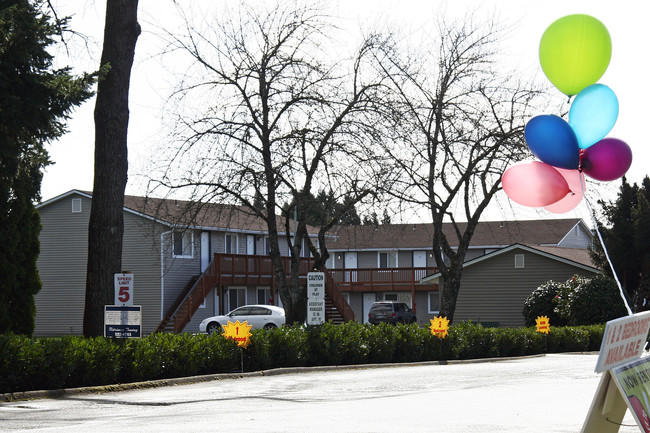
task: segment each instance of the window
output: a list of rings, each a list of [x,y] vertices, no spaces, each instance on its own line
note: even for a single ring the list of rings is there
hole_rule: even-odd
[[[385,293],[384,296],[384,300],[391,301],[398,301],[398,297],[397,293]]]
[[[183,232],[175,231],[173,233],[173,258],[193,258],[193,233],[187,231]]]
[[[440,309],[440,302],[439,291],[428,292],[428,312],[432,314],[438,314]]]
[[[265,237],[264,240],[265,250],[265,254],[269,255],[270,253],[271,248],[270,245],[270,239],[267,237]]]
[[[397,267],[397,253],[393,251],[394,252],[378,252],[378,268],[393,268]]]
[[[515,268],[520,269],[525,267],[525,265],[524,254],[515,254]]]
[[[229,288],[227,292],[228,299],[228,303],[229,311],[231,311],[237,308],[246,304],[246,288]]]
[[[271,315],[271,310],[268,309],[263,307],[250,307],[250,310],[249,315]]]
[[[269,305],[271,300],[270,288],[258,288],[257,291],[257,304],[265,305]]]
[[[71,212],[74,213],[81,213],[82,211],[82,200],[79,198],[73,198],[71,201]]]
[[[224,251],[227,254],[237,254],[238,250],[237,245],[237,236],[234,236],[230,234],[226,234],[225,236]]]
[[[246,316],[250,316],[252,308],[248,307],[243,307],[237,309],[229,314],[231,317]]]

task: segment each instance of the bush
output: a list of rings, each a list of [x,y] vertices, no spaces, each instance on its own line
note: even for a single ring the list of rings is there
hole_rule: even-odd
[[[562,283],[548,281],[533,291],[530,296],[526,299],[522,313],[524,317],[526,326],[534,326],[538,316],[548,316],[551,326],[575,326],[605,323],[610,320],[626,315],[627,311],[615,281],[605,275],[598,275],[591,278],[576,275]]]
[[[604,275],[598,275],[590,279],[582,278],[575,279],[578,283],[573,292],[569,308],[569,313],[570,319],[569,324],[574,326],[604,323],[610,320],[627,315],[628,314],[616,283],[613,279]]]
[[[525,326],[535,326],[537,317],[542,316],[547,316],[551,324],[557,326],[563,326],[567,324],[565,319],[555,311],[556,304],[555,300],[564,284],[552,281],[548,281],[540,286],[531,293],[525,301],[522,313],[525,321]]]
[[[604,324],[579,327],[552,327],[549,337],[536,332],[534,328],[509,329],[505,328],[488,328],[469,322],[452,325],[445,340],[431,334],[429,328],[419,328],[415,325],[374,325],[351,322],[342,325],[294,326],[252,331],[251,344],[245,349],[239,348],[235,342],[220,335],[155,334],[139,339],[125,340],[100,338],[86,339],[79,337],[47,338],[31,338],[9,334],[0,336],[0,393],[111,384],[207,374],[240,372],[243,364],[246,371],[283,367],[427,361],[528,355],[549,352],[598,350],[604,331]]]

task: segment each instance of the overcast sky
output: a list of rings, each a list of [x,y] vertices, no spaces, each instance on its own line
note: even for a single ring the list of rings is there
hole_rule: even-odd
[[[633,151],[633,163],[627,175],[630,181],[639,182],[649,173],[650,145],[646,137],[646,127],[650,121],[648,78],[650,72],[648,20],[650,16],[650,0],[625,1],[567,0],[524,1],[520,0],[453,0],[448,2],[415,0],[350,0],[337,2],[332,0],[332,10],[341,17],[341,26],[352,34],[359,29],[381,26],[392,26],[417,39],[418,34],[432,28],[436,15],[443,12],[450,18],[463,17],[470,11],[477,11],[479,16],[495,16],[510,29],[502,48],[525,73],[543,75],[538,59],[539,41],[544,30],[555,20],[569,14],[582,13],[591,15],[602,21],[609,30],[612,41],[612,58],[607,71],[599,82],[608,85],[618,96],[620,108],[618,120],[609,137],[616,137],[628,143]],[[143,31],[136,45],[136,58],[131,78],[129,144],[129,182],[126,194],[146,194],[146,188],[141,177],[154,149],[163,142],[165,131],[160,122],[161,110],[170,88],[169,76],[161,72],[157,56],[162,45],[154,23],[160,23],[171,28],[179,25],[170,0],[139,0],[139,18]],[[49,147],[50,155],[55,164],[47,168],[42,185],[42,198],[46,200],[72,189],[91,190],[93,185],[94,99],[76,110],[69,124],[69,133]],[[74,57],[71,61],[77,72],[96,69],[101,49],[105,0],[61,0],[53,2],[61,15],[72,15],[71,28],[91,37],[90,53],[75,44],[69,48]],[[488,219],[538,218],[540,214],[532,209],[514,204],[505,214],[501,210],[488,214]],[[620,181],[614,181],[608,185],[588,184],[587,189],[609,195],[619,187]],[[590,219],[586,206],[580,205],[578,209],[562,216]],[[180,0],[185,4],[229,0]],[[545,212],[542,217],[553,216]]]

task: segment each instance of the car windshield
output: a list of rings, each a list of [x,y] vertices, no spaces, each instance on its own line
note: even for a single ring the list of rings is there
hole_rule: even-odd
[[[251,314],[251,308],[249,307],[240,307],[230,312],[230,313],[227,315],[232,317],[239,316],[247,316]]]

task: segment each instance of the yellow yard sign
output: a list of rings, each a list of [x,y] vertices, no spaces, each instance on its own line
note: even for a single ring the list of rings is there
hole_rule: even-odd
[[[250,343],[250,338],[252,334],[249,332],[253,325],[248,325],[246,321],[242,323],[236,321],[235,323],[228,321],[228,325],[224,326],[224,331],[222,335],[227,338],[235,340],[240,347],[246,348]]]
[[[437,316],[432,319],[430,319],[431,325],[430,324],[431,333],[439,338],[444,338],[447,336],[449,327],[449,320],[445,317],[441,317]]]
[[[546,316],[540,316],[536,318],[536,331],[540,333],[542,333],[549,334],[550,330],[550,322],[548,317]]]

